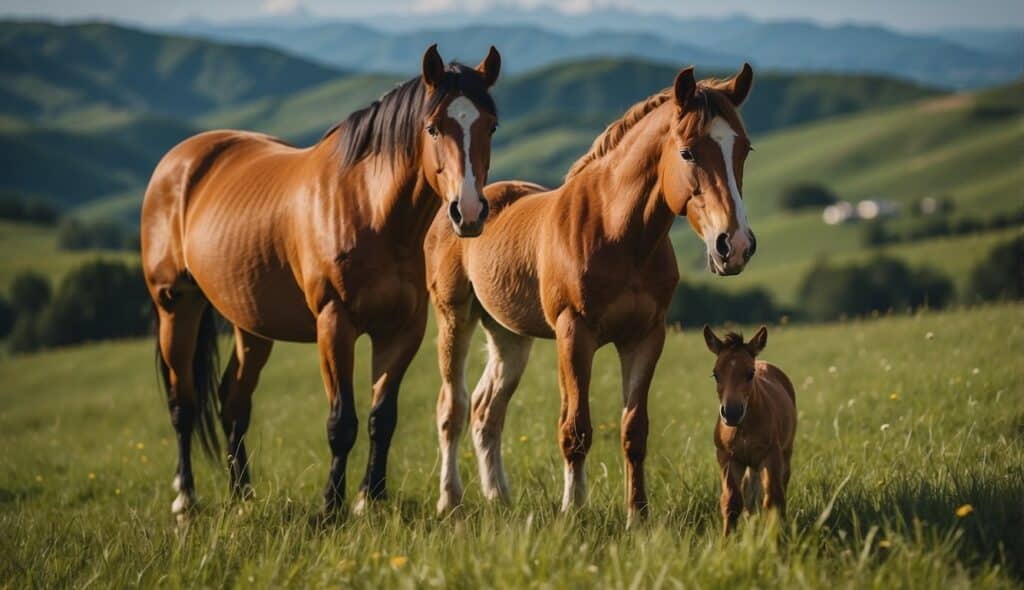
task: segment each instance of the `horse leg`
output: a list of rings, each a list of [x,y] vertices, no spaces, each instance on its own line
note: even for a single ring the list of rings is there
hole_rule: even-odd
[[[358,514],[364,512],[368,501],[386,498],[387,459],[398,416],[398,397],[400,384],[405,372],[421,344],[426,324],[426,314],[423,308],[423,313],[419,313],[413,323],[392,334],[374,338],[372,365],[373,386],[372,405],[368,420],[368,431],[370,442],[367,469],[360,488],[360,496],[353,510]]]
[[[561,406],[559,432],[560,445],[564,461],[564,487],[562,511],[568,511],[572,505],[580,506],[585,499],[586,491],[584,461],[592,443],[592,428],[589,405],[589,388],[593,357],[596,350],[596,337],[582,319],[570,312],[563,312],[556,322],[556,336],[559,361],[559,375],[561,398]]]
[[[724,535],[727,536],[734,530],[739,517],[743,509],[743,502],[742,479],[746,467],[732,460],[719,450],[718,457],[722,490],[720,501],[720,505],[724,528]]]
[[[348,455],[356,439],[358,424],[355,408],[352,379],[354,356],[354,345],[357,334],[341,305],[336,301],[331,301],[324,306],[317,315],[317,339],[323,378],[329,406],[329,415],[327,421],[327,436],[332,457],[328,480],[324,492],[324,516],[333,516],[344,502],[346,480],[345,475]]]
[[[623,387],[623,410],[621,428],[621,442],[625,460],[626,482],[627,524],[631,523],[638,517],[644,517],[647,506],[644,472],[644,464],[649,427],[648,410],[648,395],[655,368],[663,347],[665,336],[664,324],[659,323],[658,327],[652,330],[640,340],[619,346]]]
[[[256,387],[261,370],[265,366],[274,342],[234,327],[235,346],[222,378],[219,393],[221,404],[221,422],[227,441],[230,472],[230,486],[233,496],[247,500],[252,494],[248,461],[244,440],[250,421],[252,395]]]
[[[456,306],[435,304],[438,329],[438,358],[442,382],[436,407],[437,423],[441,456],[440,493],[437,509],[439,515],[448,512],[461,504],[463,493],[458,466],[458,444],[467,417],[468,397],[465,379],[465,367],[476,319],[472,301]]]
[[[493,320],[486,317],[483,322],[487,336],[488,346],[488,363],[472,397],[472,434],[484,496],[489,500],[510,501],[510,494],[501,454],[501,439],[508,403],[517,386],[527,363],[532,343],[531,338],[518,335],[506,329]]]
[[[182,515],[197,505],[191,459],[191,447],[192,435],[199,410],[193,370],[193,365],[202,315],[207,304],[197,291],[186,291],[176,295],[172,303],[158,307],[159,337],[159,349],[168,387],[168,406],[172,423],[176,432],[178,451],[178,465],[172,485],[178,494],[172,504],[172,513]]]

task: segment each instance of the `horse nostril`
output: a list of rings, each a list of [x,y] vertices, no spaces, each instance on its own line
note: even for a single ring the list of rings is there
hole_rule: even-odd
[[[481,199],[481,210],[479,216],[479,222],[481,223],[488,217],[489,211],[489,205],[487,199]]]
[[[453,200],[449,205],[449,209],[448,211],[450,218],[455,225],[460,225],[462,221],[462,217],[458,202]]]
[[[723,259],[727,259],[729,255],[730,251],[730,246],[728,236],[726,233],[720,233],[716,240],[716,251]]]
[[[721,404],[720,411],[721,416],[728,424],[736,424],[741,420],[745,412],[745,410],[742,404]]]
[[[748,259],[753,256],[756,252],[757,246],[757,242],[756,237],[752,231],[749,231],[750,240],[751,242],[746,255]]]

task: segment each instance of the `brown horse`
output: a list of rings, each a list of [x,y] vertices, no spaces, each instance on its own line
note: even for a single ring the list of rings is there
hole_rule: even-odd
[[[777,510],[780,516],[785,517],[786,494],[791,472],[791,459],[797,420],[795,393],[792,383],[783,371],[776,366],[756,358],[766,346],[767,330],[763,325],[749,342],[744,343],[741,334],[729,333],[724,340],[719,339],[709,327],[704,326],[704,337],[708,348],[717,358],[713,372],[720,405],[720,419],[716,421],[714,436],[722,483],[721,507],[725,536],[731,532],[744,508],[751,513],[756,507],[756,496],[763,491],[762,504],[765,510]]]
[[[680,71],[673,87],[640,102],[596,139],[591,150],[572,167],[562,188],[551,191],[523,182],[496,183],[485,190],[493,211],[485,236],[465,243],[451,238],[442,219],[436,219],[426,240],[428,285],[438,318],[438,350],[442,382],[437,411],[442,458],[440,512],[461,502],[462,490],[457,469],[457,444],[469,409],[464,372],[470,339],[477,320],[482,322],[488,338],[489,361],[472,398],[472,434],[486,498],[508,500],[509,492],[501,460],[500,439],[506,408],[527,361],[533,337],[557,339],[562,407],[558,434],[565,465],[564,510],[585,496],[584,460],[592,441],[589,394],[592,358],[598,346],[614,343],[622,363],[623,390],[622,443],[627,469],[627,501],[631,517],[647,506],[643,469],[648,427],[647,393],[665,336],[665,315],[679,276],[668,233],[676,217],[683,214],[706,243],[710,270],[721,275],[739,273],[755,251],[754,235],[748,228],[740,193],[744,161],[751,146],[737,109],[747,97],[754,75],[748,64],[728,81],[695,82],[693,67]]]
[[[159,353],[179,455],[172,511],[182,513],[195,503],[190,444],[194,425],[206,447],[216,446],[214,376],[210,353],[216,349],[213,308],[234,325],[235,347],[219,387],[220,420],[227,437],[232,489],[244,497],[250,482],[244,437],[249,422],[252,393],[275,340],[317,342],[329,407],[327,431],[332,461],[324,496],[326,514],[336,510],[344,500],[346,460],[358,432],[352,384],[354,345],[359,335],[368,333],[373,343],[369,462],[360,489],[360,502],[385,495],[386,459],[396,423],[399,382],[422,340],[427,314],[422,241],[443,200],[452,235],[479,235],[489,208],[481,196],[489,168],[491,136],[497,124],[497,111],[488,90],[498,77],[501,59],[494,47],[476,69],[453,63],[445,66],[434,45],[423,55],[423,72],[331,129],[314,146],[301,150],[269,136],[239,131],[214,131],[188,138],[165,155],[152,176],[141,212],[142,258],[147,284],[159,316]]]

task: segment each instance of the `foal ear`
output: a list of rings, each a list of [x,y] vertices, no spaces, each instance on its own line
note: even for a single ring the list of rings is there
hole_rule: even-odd
[[[437,45],[433,43],[426,51],[423,57],[422,72],[422,77],[425,84],[431,89],[436,88],[443,81],[445,69],[443,61],[437,49]]]
[[[703,335],[708,349],[714,354],[718,355],[725,344],[717,337],[709,326],[706,323],[703,329]]]
[[[730,100],[735,107],[740,107],[745,101],[748,96],[752,86],[753,80],[753,70],[749,63],[745,62],[740,71],[728,82],[722,90]]]
[[[762,325],[751,339],[746,346],[750,354],[755,357],[763,351],[767,343],[767,330],[766,326]]]
[[[483,76],[488,87],[492,87],[498,79],[501,67],[501,56],[494,46],[491,46],[487,55],[475,69]]]
[[[696,89],[696,83],[694,75],[694,66],[690,66],[683,69],[677,74],[674,84],[674,97],[677,104],[681,110],[685,110],[694,97]]]

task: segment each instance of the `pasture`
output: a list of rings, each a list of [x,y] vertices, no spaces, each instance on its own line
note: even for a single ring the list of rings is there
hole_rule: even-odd
[[[648,481],[652,512],[643,527],[625,531],[624,478],[619,442],[619,368],[612,349],[604,348],[596,357],[592,391],[595,442],[587,463],[590,493],[586,507],[568,516],[558,514],[563,466],[555,439],[559,402],[553,345],[540,341],[511,407],[503,445],[514,499],[510,507],[485,505],[480,496],[470,442],[463,436],[461,466],[468,494],[463,509],[443,519],[434,515],[439,467],[433,406],[439,385],[433,335],[429,333],[405,380],[389,471],[391,498],[367,513],[327,527],[311,526],[330,459],[323,426],[327,414],[315,346],[278,344],[257,390],[248,439],[257,498],[245,504],[229,502],[225,467],[196,458],[200,512],[188,526],[177,527],[172,516],[173,431],[156,380],[152,340],[106,343],[0,360],[0,440],[5,453],[0,472],[0,585],[17,588],[66,586],[277,587],[287,584],[306,587],[685,587],[1019,587],[1024,579],[1024,396],[1024,305],[999,305],[827,325],[772,327],[764,357],[785,369],[796,385],[799,416],[787,523],[748,520],[733,539],[722,541],[712,432],[718,409],[710,373],[713,360],[696,329],[670,335],[652,386]],[[366,340],[358,348],[356,388],[362,431],[348,466],[350,501],[366,460],[365,416],[370,402]],[[485,357],[479,330],[468,373],[474,383]]]

